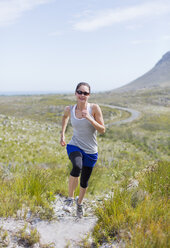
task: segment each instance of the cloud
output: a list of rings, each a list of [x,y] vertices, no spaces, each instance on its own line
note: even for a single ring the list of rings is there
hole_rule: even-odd
[[[144,4],[129,7],[116,9],[112,9],[101,11],[102,12],[93,13],[93,15],[87,17],[86,19],[76,22],[73,26],[74,29],[80,31],[92,31],[118,23],[125,22],[142,18],[153,17],[165,14],[170,13],[170,4],[166,1],[162,2],[162,1],[154,1],[147,3],[142,3]]]
[[[14,23],[17,19],[21,17],[25,11],[28,11],[39,5],[47,3],[53,1],[51,0],[0,0],[0,26],[6,26]]]

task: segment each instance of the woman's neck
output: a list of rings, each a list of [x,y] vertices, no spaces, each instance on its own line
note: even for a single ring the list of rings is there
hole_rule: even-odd
[[[77,104],[76,108],[79,110],[87,109],[88,102],[77,102]]]

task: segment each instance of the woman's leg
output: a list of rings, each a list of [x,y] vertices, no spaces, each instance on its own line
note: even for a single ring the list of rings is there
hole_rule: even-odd
[[[72,170],[70,174],[69,181],[69,197],[74,198],[74,192],[76,188],[78,185],[78,181],[79,177],[82,167],[82,156],[81,152],[77,151],[73,152],[71,152],[69,156],[69,157],[71,161],[73,166]]]
[[[91,175],[93,168],[94,167],[83,166],[82,169],[81,177],[80,182],[80,191],[79,195],[78,204],[81,204],[87,189],[88,185],[88,181]]]
[[[80,186],[79,198],[78,199],[78,204],[81,204],[87,189],[88,188],[83,188]]]
[[[78,185],[78,181],[79,177],[74,177],[70,175],[69,180],[69,197],[74,198],[74,192],[76,188]]]

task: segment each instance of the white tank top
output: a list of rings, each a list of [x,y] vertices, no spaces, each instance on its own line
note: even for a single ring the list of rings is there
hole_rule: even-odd
[[[75,106],[71,106],[70,110],[71,114],[71,124],[73,128],[73,136],[69,144],[72,145],[76,146],[83,150],[85,153],[89,154],[93,154],[98,152],[97,142],[96,138],[97,134],[97,131],[89,121],[85,118],[78,119],[75,114],[75,110],[77,105],[73,105]],[[94,118],[92,115],[92,109],[89,103],[88,102],[87,109],[92,117],[94,120]]]

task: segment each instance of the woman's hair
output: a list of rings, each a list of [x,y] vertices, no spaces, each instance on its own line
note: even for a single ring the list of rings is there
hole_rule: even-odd
[[[85,82],[82,82],[78,83],[78,84],[76,88],[75,93],[79,88],[79,87],[83,85],[83,86],[87,86],[89,89],[89,94],[91,90],[91,89],[89,84]]]

